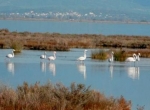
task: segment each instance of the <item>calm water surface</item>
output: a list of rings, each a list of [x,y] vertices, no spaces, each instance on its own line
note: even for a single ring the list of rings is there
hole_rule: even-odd
[[[141,35],[150,36],[150,25],[148,24],[132,24],[114,23],[105,23],[83,22],[63,22],[45,21],[27,21],[9,20],[0,20],[0,28],[6,28],[10,30],[11,31],[15,31],[22,32],[26,31],[33,32],[47,32],[54,33],[52,32],[67,34],[95,34],[112,35],[120,35],[118,34],[125,35]]]
[[[0,51],[0,81],[14,88],[15,88],[19,85],[22,85],[24,81],[28,82],[29,84],[33,84],[36,82],[40,81],[41,85],[49,81],[53,83],[60,82],[67,86],[68,86],[73,82],[85,84],[87,86],[91,86],[92,89],[95,89],[103,93],[107,96],[121,97],[119,96],[123,95],[127,100],[131,100],[133,105],[133,110],[136,110],[137,105],[144,106],[145,104],[145,110],[150,109],[150,72],[150,59],[146,58],[141,58],[141,61],[135,64],[125,62],[119,63],[121,62],[115,62],[111,64],[107,61],[103,61],[92,60],[90,57],[92,50],[88,49],[87,53],[87,57],[86,61],[82,64],[76,60],[79,56],[83,55],[83,49],[71,49],[71,51],[65,52],[57,52],[56,54],[57,60],[50,62],[47,60],[40,60],[39,56],[45,52],[43,51],[23,50],[21,54],[17,54],[13,59],[9,60],[4,57],[12,51],[9,49],[4,49]],[[47,50],[47,56],[53,55],[53,52]]]

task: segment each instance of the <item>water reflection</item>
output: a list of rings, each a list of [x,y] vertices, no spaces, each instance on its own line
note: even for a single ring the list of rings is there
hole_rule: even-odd
[[[15,67],[14,63],[10,61],[8,61],[7,63],[6,61],[7,70],[14,75],[15,71],[14,67]]]
[[[40,62],[41,71],[44,73],[46,73],[46,62],[42,61],[43,62]]]
[[[139,79],[140,73],[140,68],[138,67],[128,67],[127,70],[128,76],[133,79]]]
[[[78,64],[77,65],[78,71],[82,74],[83,74],[84,79],[86,79],[86,67],[84,63],[80,63]]]
[[[111,76],[111,80],[113,77],[113,65],[109,65],[110,74]]]
[[[54,77],[56,73],[56,69],[55,64],[50,62],[48,65],[50,73],[51,71],[53,75]]]

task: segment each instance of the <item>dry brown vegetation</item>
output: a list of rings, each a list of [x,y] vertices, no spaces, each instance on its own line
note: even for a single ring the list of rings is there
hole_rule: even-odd
[[[68,34],[50,33],[40,33],[22,32],[11,32],[7,29],[1,29],[0,32],[0,48],[11,48],[12,44],[15,42],[20,42],[22,45],[23,49],[45,50],[57,50],[61,51],[68,50],[71,48],[96,48],[105,47],[124,48],[124,47],[127,48],[150,49],[150,37],[146,36],[136,36],[118,35],[110,35],[110,36],[91,34]]]
[[[15,90],[11,89],[6,86],[1,86],[0,89],[0,110],[131,110],[131,101],[126,101],[123,96],[117,99],[118,98],[108,97],[108,98],[99,92],[94,90],[90,90],[90,87],[85,87],[85,85],[72,83],[70,87],[66,87],[60,83],[53,85],[50,83],[48,83],[44,85],[40,85],[39,83],[35,83],[34,85],[30,85],[30,86],[26,83],[25,83],[21,86],[20,86]]]
[[[121,49],[116,49],[112,48],[114,49],[110,49],[107,51],[104,49],[99,50],[95,51],[92,51],[91,58],[94,59],[105,60],[110,58],[111,57],[111,53],[113,50],[114,54],[114,60],[117,61],[125,61],[127,57],[132,57],[134,53],[135,53],[137,56],[139,52],[140,53],[140,57],[146,58],[150,58],[150,50],[148,49],[130,49],[124,48],[126,49],[119,48]]]
[[[98,50],[92,51],[91,56],[92,60],[93,59],[105,60],[108,59],[110,57],[109,52],[110,51],[106,51],[102,49],[103,50]]]

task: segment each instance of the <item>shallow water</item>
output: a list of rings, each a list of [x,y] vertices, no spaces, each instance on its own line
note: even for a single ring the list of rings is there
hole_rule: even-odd
[[[14,88],[15,88],[19,85],[22,85],[24,81],[30,84],[34,84],[35,82],[39,82],[43,84],[49,81],[53,83],[61,82],[68,87],[72,82],[85,84],[87,86],[91,86],[91,88],[99,91],[103,93],[107,96],[121,97],[119,96],[123,95],[127,100],[131,100],[133,105],[132,110],[136,109],[137,105],[144,106],[145,104],[145,110],[150,109],[150,79],[150,59],[146,58],[141,58],[141,62],[136,62],[135,67],[133,63],[121,62],[113,62],[112,64],[107,61],[99,61],[90,59],[92,49],[88,49],[87,54],[87,59],[82,63],[75,61],[78,57],[83,55],[83,49],[72,49],[67,52],[57,52],[55,57],[57,57],[55,61],[41,60],[39,56],[45,52],[43,51],[23,50],[21,54],[17,54],[14,58],[9,60],[4,57],[13,50],[7,49],[1,49],[0,52],[0,81]],[[53,55],[53,51],[47,51],[47,56]]]

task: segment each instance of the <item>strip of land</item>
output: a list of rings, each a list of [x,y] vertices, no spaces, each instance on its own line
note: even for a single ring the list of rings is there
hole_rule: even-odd
[[[71,48],[115,48],[120,49],[125,48],[129,50],[130,49],[143,52],[144,53],[150,54],[150,36],[139,36],[119,35],[111,35],[107,36],[99,34],[70,34],[50,33],[41,33],[21,32],[11,32],[7,29],[1,29],[0,32],[0,48],[3,49],[10,48],[14,48],[19,50],[23,49],[36,50],[47,50],[54,51],[52,50],[59,51],[67,51]],[[150,57],[150,55],[148,56],[144,56],[146,57]]]

